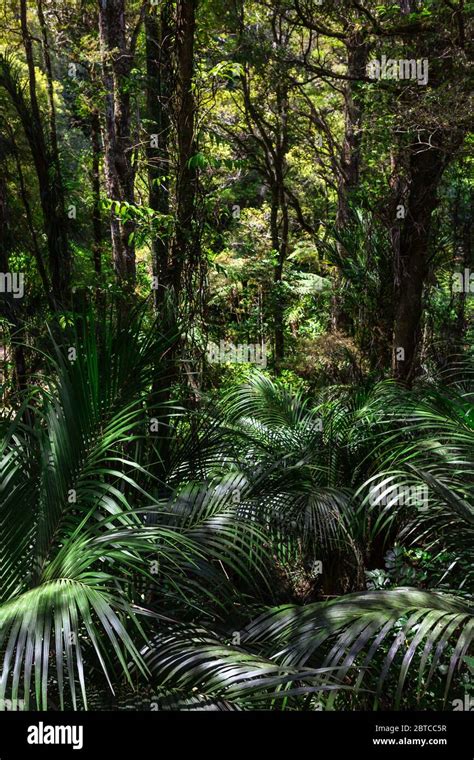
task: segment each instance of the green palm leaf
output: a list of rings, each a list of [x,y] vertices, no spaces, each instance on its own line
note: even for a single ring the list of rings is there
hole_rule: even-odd
[[[454,671],[461,667],[474,637],[473,605],[464,600],[444,593],[422,591],[409,588],[352,594],[328,603],[313,604],[302,608],[287,606],[270,610],[248,626],[243,641],[266,651],[271,647],[272,659],[284,665],[298,666],[317,665],[334,668],[335,677],[340,681],[349,677],[356,692],[366,680],[372,684],[375,692],[374,703],[376,707],[392,668],[398,672],[397,685],[393,700],[395,709],[399,708],[410,665],[418,664],[418,694],[427,689],[444,652],[449,652],[444,697],[446,701],[450,688]],[[370,678],[371,670],[376,665],[375,681]],[[379,663],[381,651],[385,655]]]

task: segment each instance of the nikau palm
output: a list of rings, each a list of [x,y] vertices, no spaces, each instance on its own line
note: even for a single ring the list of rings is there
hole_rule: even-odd
[[[138,682],[158,709],[312,709],[317,702],[329,709],[342,703],[388,707],[403,704],[407,682],[420,700],[436,679],[444,681],[440,698],[445,701],[463,671],[474,632],[473,612],[466,582],[457,584],[464,594],[457,597],[448,583],[465,565],[472,529],[473,424],[469,391],[453,384],[404,392],[389,383],[352,392],[334,388],[311,401],[258,373],[216,405],[209,403],[192,412],[167,400],[166,356],[177,336],[161,335],[142,310],[126,317],[119,309],[94,322],[89,311],[71,325],[54,328],[45,357],[48,368],[27,393],[20,408],[2,419],[0,538],[0,699],[23,700],[26,707],[36,709],[136,704],[133,694]],[[407,588],[367,590],[365,572],[381,549],[399,541],[448,552],[450,559],[442,590]],[[294,604],[280,604],[295,567],[307,585]],[[428,504],[404,498],[408,486],[424,484]]]
[[[135,457],[146,434],[147,414],[144,404],[150,394],[152,377],[171,341],[165,338],[145,340],[138,317],[125,328],[108,320],[102,325],[93,325],[89,318],[74,335],[75,359],[69,363],[57,342],[55,372],[25,403],[24,408],[10,420],[5,420],[2,452],[1,563],[1,642],[3,662],[0,698],[23,699],[28,707],[31,698],[41,709],[57,701],[64,707],[66,689],[72,706],[78,707],[78,693],[86,706],[87,672],[93,655],[111,688],[118,677],[131,681],[130,665],[135,665],[144,677],[148,670],[138,648],[147,641],[140,617],[145,614],[159,620],[160,612],[143,609],[144,588],[158,584],[179,601],[200,590],[202,597],[223,593],[225,564],[251,580],[250,568],[261,572],[261,552],[254,551],[256,527],[241,526],[224,500],[196,511],[192,521],[177,521],[168,505],[155,502],[152,492],[159,486]],[[210,588],[206,584],[217,575],[223,577]],[[101,355],[94,335],[100,335]],[[158,562],[159,574],[153,572]]]

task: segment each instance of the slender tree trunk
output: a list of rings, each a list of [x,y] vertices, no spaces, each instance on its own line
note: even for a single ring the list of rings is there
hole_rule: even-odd
[[[101,207],[100,172],[101,149],[100,130],[100,119],[98,110],[93,110],[91,117],[92,166],[91,173],[91,180],[93,203],[93,214],[92,218],[93,232],[93,250],[94,268],[97,275],[101,275],[102,265],[101,259],[103,247],[103,237]]]
[[[274,332],[275,364],[277,368],[281,365],[285,354],[284,325],[284,303],[281,285],[283,281],[283,268],[288,255],[289,223],[288,203],[285,192],[283,167],[284,157],[279,156],[279,165],[276,172],[276,182],[272,191],[271,224],[272,248],[276,251],[277,261],[274,271],[274,282],[276,287],[274,307]]]
[[[58,202],[61,204],[61,208],[63,215],[65,206],[64,197],[64,187],[61,168],[57,132],[56,109],[54,95],[54,83],[46,20],[44,15],[43,4],[42,0],[37,0],[38,16],[41,30],[44,64],[46,73],[47,87],[49,106],[49,132],[51,147],[51,155],[55,173],[54,181],[57,185]]]
[[[454,263],[456,272],[465,272],[466,269],[471,270],[474,263],[472,241],[472,221],[474,209],[474,202],[471,197],[467,202],[463,202],[463,191],[459,188],[452,212],[452,222],[454,233],[455,258]],[[466,339],[466,333],[468,326],[468,313],[466,308],[469,296],[464,289],[460,292],[453,293],[454,309],[456,315],[454,323],[447,324],[444,335],[449,353],[447,363],[456,364],[459,360],[459,356],[462,350],[462,346]]]
[[[125,0],[99,0],[99,26],[105,95],[105,127],[104,131],[106,187],[109,198],[113,201],[134,203],[134,174],[132,162],[133,147],[131,137],[131,122],[130,99],[127,80],[130,74],[132,63],[132,53],[127,47],[125,13]],[[112,209],[110,223],[114,266],[118,279],[129,286],[133,284],[136,273],[135,250],[132,235],[134,228],[133,221],[122,221]]]
[[[360,180],[360,173],[363,115],[363,103],[360,82],[365,76],[370,46],[359,32],[356,32],[347,43],[347,73],[350,78],[346,83],[344,98],[344,135],[340,159],[340,169],[338,179],[338,204],[336,216],[336,230],[343,231],[353,220],[352,202]],[[353,328],[351,316],[345,312],[339,298],[335,294],[332,305],[332,329],[350,332]],[[338,241],[337,246],[341,256],[345,255],[343,247]]]
[[[2,171],[0,173],[0,272],[5,273],[9,271],[8,250],[8,234],[9,230],[8,225],[7,196],[7,187],[4,169],[6,168],[0,164],[0,168]],[[4,300],[6,300],[8,294],[2,294],[2,299],[0,302],[3,306]]]
[[[147,148],[149,204],[153,210],[165,215],[170,215],[169,179],[171,167],[170,149],[171,133],[171,114],[173,91],[173,57],[174,31],[172,27],[172,4],[170,0],[165,0],[159,13],[150,11],[145,18],[147,87],[146,95],[147,117]],[[152,239],[152,268],[156,284],[154,292],[154,305],[165,329],[173,330],[174,316],[165,306],[165,297],[170,284],[170,236],[166,227]],[[156,369],[152,392],[152,401],[166,410],[171,395],[170,386],[178,377],[175,350],[171,350]],[[159,455],[153,472],[161,482],[166,481],[170,465],[172,428],[172,419],[168,416],[164,421],[162,433],[157,444]]]
[[[192,87],[194,72],[194,50],[197,0],[178,0],[176,11],[177,98],[176,119],[178,158],[176,185],[176,230],[173,243],[170,279],[176,299],[181,291],[183,271],[186,265],[191,269],[197,262],[199,254],[199,240],[195,226],[195,205],[197,193],[197,168],[191,165],[190,159],[196,154],[195,131],[195,119],[196,105]]]
[[[462,272],[473,267],[472,225],[468,222],[464,220],[460,223],[460,246],[462,250],[462,265],[461,263]],[[464,291],[459,294],[459,303],[457,309],[455,328],[455,342],[459,346],[466,336],[467,325],[466,310],[467,293]],[[473,205],[471,201],[471,211],[470,220],[472,218]]]
[[[70,290],[70,259],[67,235],[67,219],[64,207],[64,195],[61,181],[55,177],[57,170],[54,156],[47,149],[36,91],[36,77],[31,34],[28,29],[26,0],[20,0],[20,17],[23,43],[27,60],[30,102],[28,108],[21,94],[10,92],[22,122],[32,153],[39,184],[41,204],[48,247],[53,295],[56,302],[67,300]]]
[[[274,357],[276,365],[280,364],[284,355],[284,316],[281,299],[281,286],[283,274],[283,263],[280,253],[280,238],[278,225],[279,209],[279,193],[276,184],[272,188],[272,196],[270,216],[270,220],[272,247],[277,256],[277,262],[274,268],[274,282],[275,288],[273,296],[274,302],[273,308],[274,330]]]
[[[360,80],[365,78],[370,46],[360,33],[355,33],[348,44],[348,58],[347,73],[350,78],[346,85],[344,99],[344,119],[345,125],[343,142],[340,160],[341,170],[339,180],[338,205],[336,223],[339,230],[351,221],[351,202],[354,192],[358,188],[360,177],[361,147],[362,142],[363,104]]]
[[[4,171],[5,167],[0,165],[0,271],[4,273],[10,271],[9,254],[12,238],[9,226],[7,192],[7,185]],[[24,347],[18,342],[12,346],[12,354],[15,377],[18,389],[23,392],[27,386],[27,368]],[[20,330],[22,321],[19,316],[19,304],[10,293],[3,293],[0,299],[0,316],[5,317],[7,321],[13,325],[15,334]],[[1,346],[3,355],[5,358],[7,349],[6,342]],[[24,413],[25,422],[28,422],[28,411]]]
[[[51,295],[51,288],[39,243],[28,196],[22,167],[19,153],[13,129],[11,127],[7,127],[16,167],[21,199],[24,207],[28,228],[31,239],[33,253],[38,271],[46,298],[50,307],[54,310],[54,302]]]
[[[280,285],[283,280],[283,268],[288,255],[289,235],[289,214],[285,183],[285,177],[286,163],[289,144],[288,127],[288,112],[289,108],[288,95],[288,84],[286,80],[278,82],[276,90],[278,109],[278,126],[275,157],[275,174],[278,203],[281,215],[278,250],[278,261],[275,274],[275,279]],[[284,333],[284,296],[281,286],[276,299],[275,324],[275,363],[278,370],[285,356]],[[283,46],[284,42],[280,36],[277,41],[279,45]]]
[[[173,41],[173,33],[171,25],[171,3],[167,0],[162,7],[159,17],[149,12],[145,19],[146,42],[147,90],[147,134],[148,145],[147,150],[149,197],[149,204],[152,209],[164,215],[170,215],[169,189],[170,159],[170,137],[171,123],[170,114],[173,85],[172,55]],[[161,306],[169,281],[169,235],[164,228],[152,239],[152,258],[153,274],[157,282],[154,293],[156,310]]]

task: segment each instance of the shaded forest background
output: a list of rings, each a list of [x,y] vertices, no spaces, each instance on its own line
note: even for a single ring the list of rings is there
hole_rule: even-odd
[[[0,701],[42,708],[132,706],[145,709],[373,709],[455,706],[471,693],[473,473],[473,302],[472,3],[464,0],[321,0],[4,0],[0,7],[0,308],[2,470],[0,474],[0,649],[3,659]],[[380,77],[373,76],[373,62],[390,62]],[[142,703],[132,693],[139,680],[141,685]]]

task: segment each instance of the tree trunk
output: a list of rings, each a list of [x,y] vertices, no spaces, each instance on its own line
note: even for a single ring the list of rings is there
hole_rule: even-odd
[[[463,197],[462,187],[458,189],[451,212],[451,221],[454,234],[453,244],[455,252],[454,261],[455,271],[463,273],[467,270],[471,270],[473,266],[472,227],[471,221],[473,217],[474,207],[474,201],[471,197],[467,198]],[[446,365],[455,367],[459,360],[466,338],[469,320],[467,310],[469,294],[464,289],[460,292],[453,292],[452,296],[455,315],[454,323],[448,323],[442,331],[443,338],[446,343],[447,349]]]
[[[399,284],[396,300],[392,362],[394,375],[400,380],[410,385],[416,374],[418,367],[418,345],[422,314],[422,301],[424,284],[428,270],[428,251],[432,214],[437,204],[437,192],[442,175],[451,157],[462,141],[461,134],[449,135],[439,134],[430,136],[432,147],[427,149],[425,144],[416,143],[410,146],[409,181],[409,190],[405,214],[400,234],[397,280]]]
[[[347,43],[347,74],[350,78],[347,82],[344,95],[344,119],[345,123],[343,143],[340,158],[340,169],[338,179],[338,204],[336,216],[336,230],[342,230],[351,223],[353,217],[352,204],[354,193],[358,187],[360,179],[361,146],[362,142],[363,107],[362,96],[358,79],[362,80],[365,76],[370,46],[359,32],[356,32]],[[332,305],[332,326],[334,330],[342,330],[348,333],[353,329],[351,315],[345,312],[338,296],[334,295]],[[345,255],[342,245],[337,241],[337,246],[340,256]]]
[[[104,132],[105,154],[105,169],[107,192],[110,200],[134,204],[134,174],[132,162],[133,147],[131,137],[131,126],[130,98],[127,80],[130,74],[132,63],[132,53],[127,49],[125,13],[125,0],[99,0],[99,28],[102,58],[103,82],[105,90],[105,128]],[[134,284],[136,273],[135,250],[132,235],[134,228],[133,221],[123,221],[112,209],[110,222],[114,267],[119,280],[129,287]]]
[[[55,306],[47,273],[34,224],[33,216],[27,192],[20,156],[13,129],[8,125],[7,130],[16,167],[21,199],[24,207],[28,229],[31,237],[32,249],[38,271],[46,298],[50,307],[54,311]]]
[[[0,166],[0,271],[4,273],[10,271],[9,258],[9,253],[12,241],[11,231],[9,226],[6,177],[5,166]],[[13,331],[18,339],[18,333],[22,326],[19,314],[19,302],[9,293],[3,293],[0,299],[0,316],[4,317],[13,327]],[[27,370],[25,352],[22,343],[17,340],[12,349],[12,355],[16,382],[19,390],[24,391],[27,386]],[[5,359],[7,349],[5,340],[0,347]],[[28,410],[23,413],[26,422],[28,422]]]
[[[174,32],[172,26],[172,2],[165,0],[159,14],[147,13],[145,20],[147,87],[146,95],[147,115],[147,147],[149,206],[160,214],[170,215],[169,178],[171,167],[170,149],[171,131],[171,113],[174,81],[173,72],[173,54]],[[158,456],[153,472],[161,482],[165,482],[169,472],[173,429],[171,416],[166,415],[171,395],[170,386],[178,375],[174,346],[157,368],[152,389],[152,403],[161,406],[164,411],[164,424],[157,445]],[[154,291],[154,305],[165,331],[174,329],[174,313],[163,307],[170,282],[170,238],[166,227],[152,238],[152,269],[156,284]],[[166,487],[162,493],[166,497]]]
[[[288,203],[285,192],[283,167],[284,161],[284,156],[278,156],[278,165],[276,169],[276,181],[272,191],[271,224],[272,247],[277,254],[277,261],[274,271],[274,281],[276,288],[274,299],[274,333],[275,365],[277,369],[280,367],[285,355],[284,324],[284,306],[283,295],[281,286],[283,281],[283,269],[288,253],[289,223]]]
[[[149,197],[149,206],[160,214],[168,215],[170,211],[169,194],[170,155],[169,149],[171,124],[170,113],[173,87],[172,48],[173,35],[171,25],[171,3],[167,0],[163,6],[159,17],[148,12],[145,20],[147,81],[147,121],[148,145],[147,150]],[[158,311],[169,284],[169,237],[166,230],[162,229],[159,234],[155,234],[152,243],[152,258],[153,274],[158,282],[154,292],[155,307]]]
[[[183,271],[186,264],[191,272],[199,257],[199,241],[195,225],[195,204],[197,192],[197,170],[189,161],[196,154],[195,133],[195,116],[196,106],[192,88],[194,71],[194,49],[196,22],[195,13],[197,4],[195,0],[178,0],[176,12],[177,97],[176,119],[178,158],[176,186],[176,230],[172,250],[170,281],[177,299],[181,289]]]
[[[39,185],[45,233],[47,239],[53,296],[56,302],[67,300],[70,290],[70,259],[67,236],[67,219],[64,207],[64,196],[62,184],[57,174],[56,158],[47,149],[36,92],[36,78],[32,42],[27,23],[27,9],[26,0],[21,0],[20,11],[22,38],[26,56],[28,70],[30,103],[27,105],[22,93],[17,91],[12,86],[9,93],[19,114],[32,154]],[[4,85],[8,89],[8,82]],[[52,165],[55,170],[51,172]]]
[[[362,94],[360,87],[361,82],[366,75],[366,70],[370,46],[360,33],[355,33],[348,44],[348,57],[347,74],[351,79],[347,81],[344,97],[344,115],[345,125],[343,142],[340,160],[341,170],[338,185],[338,205],[336,223],[339,230],[351,221],[351,208],[350,204],[354,192],[359,185],[361,152],[363,111]]]
[[[43,4],[42,0],[37,0],[38,15],[41,31],[44,63],[46,75],[49,107],[49,132],[51,147],[51,155],[55,173],[54,180],[57,186],[58,201],[63,217],[65,213],[64,187],[60,162],[57,132],[56,111],[54,95],[54,83],[46,20],[44,15]]]
[[[100,176],[101,145],[100,136],[100,119],[98,110],[94,109],[91,115],[92,168],[91,171],[91,180],[93,203],[93,214],[92,218],[93,232],[93,249],[94,268],[97,275],[101,275],[102,265],[101,259],[103,247],[103,239],[101,207]]]

